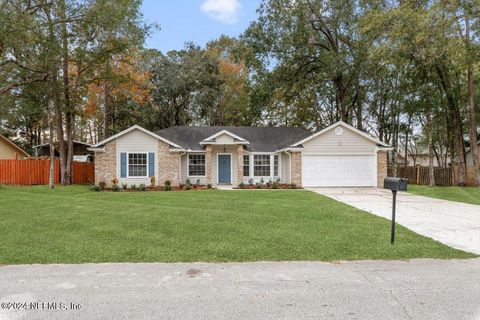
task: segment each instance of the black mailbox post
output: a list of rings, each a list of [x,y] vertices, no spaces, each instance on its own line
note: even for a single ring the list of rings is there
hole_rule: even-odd
[[[397,191],[407,191],[407,188],[408,180],[404,178],[402,178],[386,177],[384,180],[384,188],[392,191],[393,198],[392,209],[392,214],[391,237],[391,244],[394,244],[395,230],[395,224],[396,202],[396,197]]]

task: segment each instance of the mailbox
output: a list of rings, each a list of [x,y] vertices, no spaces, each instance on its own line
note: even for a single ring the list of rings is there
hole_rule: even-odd
[[[384,188],[387,189],[394,191],[407,191],[407,188],[408,180],[404,178],[386,177],[384,180]]]

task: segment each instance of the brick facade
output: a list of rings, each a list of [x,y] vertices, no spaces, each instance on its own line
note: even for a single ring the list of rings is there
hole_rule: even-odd
[[[211,145],[207,145],[205,151],[206,151],[205,156],[205,171],[207,184],[212,184],[212,147]]]
[[[163,186],[166,180],[170,181],[172,186],[178,186],[180,183],[180,163],[181,165],[180,153],[173,153],[169,151],[169,145],[165,142],[158,140],[158,147],[157,160],[159,178],[157,176],[157,184]]]
[[[293,183],[300,187],[302,186],[302,153],[300,152],[291,152],[291,183]]]
[[[95,184],[99,184],[100,181],[104,181],[109,188],[112,185],[111,180],[116,177],[116,141],[114,140],[105,145],[105,152],[97,152],[95,155]]]
[[[237,180],[239,185],[242,181],[243,183],[243,160],[244,150],[243,145],[238,145],[237,150]]]
[[[377,187],[379,188],[383,188],[384,184],[384,178],[387,177],[387,152],[385,151],[378,151],[377,154]]]

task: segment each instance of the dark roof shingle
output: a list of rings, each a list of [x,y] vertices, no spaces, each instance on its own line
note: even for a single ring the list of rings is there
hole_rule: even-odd
[[[186,149],[197,150],[202,150],[203,146],[199,144],[203,140],[223,130],[226,130],[250,142],[246,146],[246,150],[253,152],[271,152],[288,147],[297,142],[313,134],[304,128],[286,127],[258,127],[236,126],[214,126],[210,127],[192,126],[175,126],[155,132],[156,134],[181,146]]]

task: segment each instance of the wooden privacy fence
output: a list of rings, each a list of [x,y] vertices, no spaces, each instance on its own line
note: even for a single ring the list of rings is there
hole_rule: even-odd
[[[429,166],[410,166],[406,167],[397,167],[397,177],[406,178],[408,179],[409,184],[428,185],[430,180],[429,173]],[[434,173],[435,185],[440,186],[450,186],[454,185],[454,173],[452,168],[450,167],[445,168],[441,167],[434,167]],[[394,176],[394,171],[392,167],[388,167],[388,176]]]
[[[49,183],[50,160],[0,160],[0,184],[23,185],[44,185]],[[85,184],[94,182],[94,163],[77,162],[73,162],[72,183],[75,184]],[[55,160],[54,176],[54,180],[56,184],[60,182],[60,169],[59,160]]]

